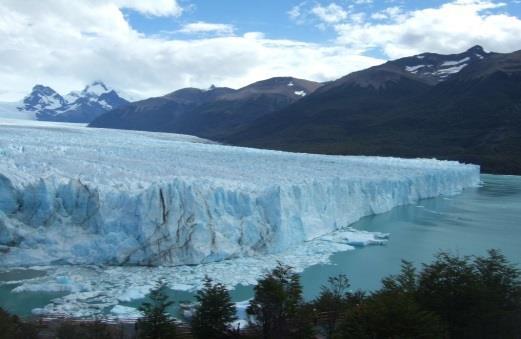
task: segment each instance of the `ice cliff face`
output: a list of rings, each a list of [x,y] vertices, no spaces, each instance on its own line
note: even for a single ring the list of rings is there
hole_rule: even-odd
[[[385,212],[397,206],[444,194],[454,194],[466,187],[478,185],[480,169],[476,166],[436,160],[410,160],[369,157],[345,157],[299,154],[221,146],[190,136],[143,132],[100,130],[62,124],[0,121],[0,266],[31,265],[54,263],[168,265],[195,264],[245,256],[279,252],[348,225],[366,215]]]

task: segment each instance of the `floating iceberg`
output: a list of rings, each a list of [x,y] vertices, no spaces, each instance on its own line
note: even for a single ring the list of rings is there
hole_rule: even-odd
[[[364,216],[388,211],[396,206],[413,203],[423,198],[454,194],[479,183],[479,167],[455,162],[420,159],[410,160],[391,158],[332,156],[290,153],[225,146],[191,136],[157,133],[96,129],[69,124],[0,120],[0,266],[17,266],[59,264],[150,265],[170,266],[207,263],[229,259],[279,253],[343,228]]]
[[[232,289],[239,285],[246,286],[256,284],[263,274],[272,269],[280,262],[292,266],[296,272],[302,272],[308,267],[318,264],[329,264],[331,255],[338,252],[354,250],[354,245],[382,245],[386,243],[388,235],[383,233],[362,231],[351,228],[346,228],[301,244],[282,253],[245,257],[198,265],[166,266],[151,267],[135,266],[62,265],[31,267],[45,274],[17,281],[0,282],[0,286],[9,286],[11,293],[23,295],[28,292],[58,292],[66,295],[53,299],[48,305],[31,310],[36,315],[67,315],[77,317],[93,318],[98,317],[134,319],[136,315],[135,309],[128,307],[128,303],[144,298],[154,286],[156,281],[163,280],[172,290],[194,292],[202,287],[204,277],[208,276]],[[0,273],[11,268],[0,269]]]

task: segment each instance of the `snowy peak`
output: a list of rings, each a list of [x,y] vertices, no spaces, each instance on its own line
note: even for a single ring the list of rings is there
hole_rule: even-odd
[[[68,104],[73,104],[79,100],[85,99],[89,101],[99,101],[103,97],[109,96],[113,96],[112,92],[117,95],[117,94],[114,90],[106,86],[103,82],[99,81],[94,81],[94,82],[86,86],[83,90],[79,91],[72,91],[64,97]]]
[[[476,45],[472,47],[465,53],[476,53],[484,55],[485,54],[489,54],[489,52],[485,50],[482,46],[478,45]]]
[[[65,101],[70,104],[74,102],[79,98],[81,97],[81,92],[75,91],[73,91],[64,96]]]
[[[48,96],[55,94],[57,94],[58,93],[51,88],[50,87],[38,84],[32,88],[31,94],[39,94],[43,95]]]
[[[79,91],[73,91],[66,95],[65,98],[68,103],[71,104],[82,98],[91,98],[97,99],[103,95],[112,92],[113,90],[108,88],[102,81],[96,81],[86,86],[83,90]]]
[[[72,92],[66,97],[70,99],[69,104],[89,105],[100,106],[106,111],[119,107],[122,105],[127,103],[127,101],[123,99],[112,89],[106,86],[102,81],[96,81],[86,86],[81,92]]]
[[[48,109],[57,109],[65,104],[64,98],[51,88],[46,86],[40,85],[35,85],[32,90],[31,93],[24,98],[22,104],[18,109],[21,110],[31,111],[33,112]]]
[[[65,96],[62,96],[49,86],[39,85],[34,86],[30,94],[25,97],[22,102],[16,109],[22,113],[33,113],[25,115],[34,117],[38,120],[49,121],[76,122],[87,123],[104,113],[127,104],[129,102],[122,98],[113,90],[109,88],[101,81],[96,81],[88,85],[81,91],[75,91],[71,92]]]
[[[481,46],[477,45],[460,54],[445,55],[433,53],[424,53],[419,55],[403,58],[390,62],[399,65],[404,70],[410,74],[432,81],[436,83],[444,81],[450,78],[461,71],[468,66],[489,58],[495,54],[485,51]]]
[[[96,81],[88,85],[82,90],[81,94],[84,96],[93,96],[98,97],[102,95],[111,91],[103,82],[99,81]]]
[[[458,75],[458,79],[466,81],[476,79],[484,78],[500,73],[505,75],[518,77],[521,76],[521,51],[505,54],[497,53],[488,53],[489,56],[482,61],[466,69]]]
[[[343,85],[354,85],[362,87],[371,87],[377,89],[387,88],[388,85],[392,83],[397,84],[403,81],[420,83],[424,85],[432,86],[451,78],[469,66],[492,58],[496,53],[487,52],[480,46],[475,46],[462,53],[447,55],[432,53],[425,53],[395,60],[357,72],[352,73],[323,87],[321,91]]]

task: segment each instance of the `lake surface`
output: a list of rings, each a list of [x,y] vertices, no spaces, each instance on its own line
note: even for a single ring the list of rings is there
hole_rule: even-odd
[[[401,260],[406,259],[418,265],[432,261],[433,255],[440,251],[448,251],[455,254],[466,255],[484,255],[488,249],[500,249],[512,261],[521,265],[521,176],[504,176],[482,175],[482,187],[465,190],[462,194],[452,197],[441,197],[422,201],[415,205],[399,207],[387,213],[365,218],[351,226],[358,229],[374,232],[390,233],[391,237],[385,246],[371,246],[334,254],[331,258],[331,263],[315,265],[308,268],[301,274],[305,297],[309,299],[317,295],[329,276],[345,274],[349,277],[353,289],[373,290],[379,287],[382,277],[399,272]],[[62,293],[13,293],[9,291],[17,285],[0,285],[0,306],[22,315],[30,314],[31,309],[44,306]],[[29,270],[0,275],[0,281],[25,279],[40,273]],[[252,297],[252,286],[239,286],[232,291],[233,300],[240,301]],[[172,296],[177,300],[192,300],[192,293],[172,291]],[[127,306],[136,306],[141,302],[135,299]]]
[[[488,249],[499,249],[512,261],[521,266],[521,176],[506,176],[482,175],[483,186],[476,188],[467,189],[462,194],[452,197],[442,197],[420,201],[417,205],[397,207],[390,212],[365,218],[353,225],[354,228],[392,234],[386,246],[371,246],[334,254],[331,259],[331,264],[311,266],[301,274],[305,297],[309,299],[315,297],[320,291],[321,286],[326,283],[328,277],[340,274],[346,274],[350,280],[353,289],[373,290],[379,288],[383,277],[399,272],[402,258],[418,265],[432,261],[434,255],[441,251],[448,251],[454,254],[467,255],[484,255]],[[246,298],[251,295],[251,289],[242,287],[234,295],[237,299]]]
[[[333,265],[319,265],[309,268],[303,273],[304,291],[308,297],[314,297],[319,291],[321,282],[325,282],[323,277],[343,273],[348,275],[353,287],[369,290],[379,288],[381,278],[391,274],[398,273],[402,258],[418,264],[432,262],[433,255],[440,251],[448,251],[454,254],[467,255],[484,255],[488,249],[499,249],[512,261],[521,266],[521,176],[504,176],[482,175],[483,187],[465,190],[461,195],[424,200],[415,206],[398,207],[387,213],[365,218],[356,224],[356,228],[372,231],[378,231],[392,234],[386,246],[360,248],[356,251],[337,253],[332,258]]]

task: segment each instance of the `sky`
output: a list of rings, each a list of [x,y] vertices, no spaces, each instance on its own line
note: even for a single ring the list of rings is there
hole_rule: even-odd
[[[334,80],[349,73],[394,59],[426,52],[458,53],[478,44],[491,51],[510,52],[521,49],[521,0],[304,0],[0,0],[0,101],[16,101],[27,95],[35,84],[48,85],[62,94],[81,89],[91,82],[100,80],[131,100],[163,95],[184,87],[208,88],[212,85],[238,88],[253,82],[276,76],[291,76],[318,81]]]

